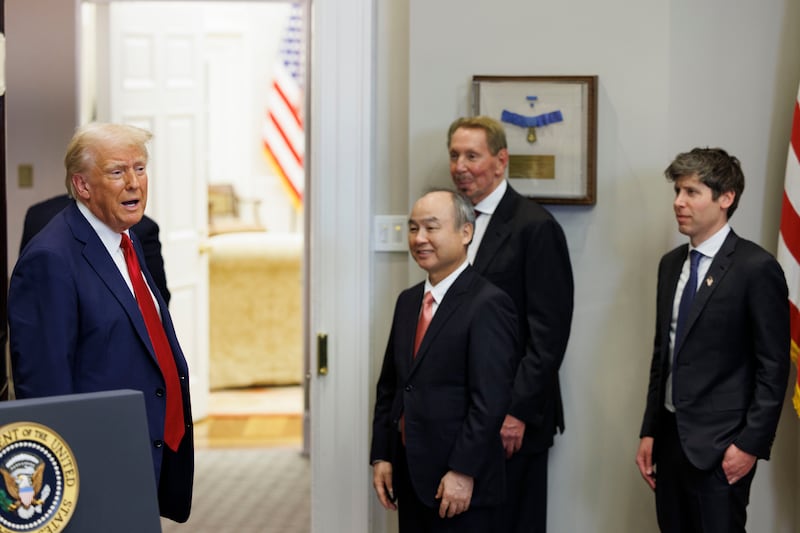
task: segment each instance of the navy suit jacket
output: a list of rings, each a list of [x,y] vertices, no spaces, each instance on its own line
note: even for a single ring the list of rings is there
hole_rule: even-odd
[[[684,452],[691,463],[699,469],[708,470],[719,464],[727,447],[732,443],[744,451],[768,460],[783,403],[789,375],[790,334],[788,292],[784,275],[777,261],[763,249],[731,231],[713,260],[695,296],[686,324],[684,337],[675,356],[673,375],[673,400],[677,425]],[[663,412],[666,382],[671,362],[669,354],[669,335],[677,283],[688,252],[688,245],[683,245],[666,254],[659,264],[656,327],[646,408],[640,435],[654,437],[655,458],[657,462],[659,435],[659,414]]]
[[[395,461],[399,439],[398,425],[401,415],[405,414],[406,454],[410,478],[418,499],[431,507],[439,506],[434,497],[441,479],[450,469],[471,476],[475,480],[471,504],[477,506],[499,504],[505,496],[505,457],[499,431],[508,408],[517,352],[515,312],[510,298],[468,267],[451,286],[437,309],[422,341],[416,359],[412,355],[416,327],[423,297],[424,282],[404,291],[398,297],[391,331],[378,384],[374,416],[371,461],[379,459]]]
[[[144,253],[144,260],[154,280],[156,286],[168,305],[171,295],[168,289],[167,284],[163,258],[161,254],[161,244],[159,238],[159,226],[154,220],[144,215],[139,223],[135,224],[131,229],[139,239]],[[20,254],[29,241],[61,211],[75,201],[67,195],[62,194],[30,206],[25,216],[20,246]]]
[[[11,355],[15,390],[18,398],[26,398],[121,389],[136,389],[144,393],[153,462],[159,490],[159,500],[161,515],[182,522],[188,518],[191,502],[193,471],[193,440],[187,363],[177,339],[166,302],[157,291],[153,291],[160,307],[163,325],[173,353],[182,385],[186,434],[177,453],[171,452],[163,443],[165,411],[165,384],[140,311],[132,293],[102,242],[74,202],[57,215],[25,248],[12,273],[8,299]],[[133,240],[148,284],[153,287],[155,282],[143,262],[140,244]]]
[[[566,241],[562,228],[549,212],[535,202],[520,195],[510,185],[491,218],[474,260],[473,268],[512,297],[519,317],[520,361],[514,381],[510,414],[526,423],[522,447],[519,453],[534,453],[543,451],[552,445],[554,435],[557,429],[564,430],[564,417],[558,372],[567,348],[573,311],[574,289],[571,265]]]

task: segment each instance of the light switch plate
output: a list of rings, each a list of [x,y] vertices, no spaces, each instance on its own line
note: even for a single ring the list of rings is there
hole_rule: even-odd
[[[33,164],[19,164],[18,167],[18,188],[33,188]]]
[[[375,251],[389,251],[408,252],[407,233],[407,215],[376,215],[374,221],[373,243]]]

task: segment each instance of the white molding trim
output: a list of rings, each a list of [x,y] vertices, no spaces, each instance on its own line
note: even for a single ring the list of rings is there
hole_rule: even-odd
[[[374,165],[373,132],[375,68],[374,59],[374,0],[312,0],[311,5],[310,111],[309,116],[310,143],[307,161],[308,184],[306,202],[310,217],[308,228],[309,329],[307,333],[311,357],[311,411],[315,418],[311,424],[312,533],[348,533],[369,531],[369,499],[372,495],[368,462],[370,353],[369,333],[371,264],[372,172]],[[316,370],[317,333],[328,334],[328,375],[319,377]]]

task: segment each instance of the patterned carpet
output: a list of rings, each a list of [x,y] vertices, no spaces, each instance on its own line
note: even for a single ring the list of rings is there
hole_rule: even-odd
[[[162,518],[162,533],[308,533],[310,529],[310,470],[308,458],[302,455],[302,389],[298,387],[265,387],[211,392],[209,417],[195,425],[196,467],[192,515],[188,522],[182,525]]]
[[[308,458],[301,455],[298,447],[285,448],[273,447],[269,448],[230,449],[197,449],[195,484],[192,514],[188,522],[182,525],[162,518],[162,533],[306,533],[310,531],[310,470]]]

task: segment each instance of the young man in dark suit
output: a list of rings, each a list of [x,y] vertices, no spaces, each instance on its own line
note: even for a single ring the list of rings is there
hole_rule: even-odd
[[[495,507],[503,501],[505,493],[504,451],[499,431],[508,408],[517,353],[516,322],[513,304],[510,297],[477,274],[468,264],[466,250],[473,233],[473,211],[468,202],[455,191],[433,191],[416,201],[409,218],[409,248],[416,262],[429,274],[426,280],[402,292],[398,298],[387,348],[377,388],[371,455],[374,488],[383,507],[399,510],[400,533],[490,533],[495,531]]]
[[[659,264],[655,336],[648,391],[636,461],[641,475],[655,493],[658,524],[663,533],[728,533],[745,531],[746,509],[757,460],[769,458],[788,382],[790,341],[788,290],[783,272],[774,257],[757,245],[738,236],[727,223],[739,203],[744,187],[744,177],[738,160],[721,149],[698,148],[678,155],[664,172],[676,191],[673,205],[679,232],[689,237],[689,242],[664,255]]]
[[[506,182],[505,174],[509,156],[503,126],[489,116],[459,118],[450,125],[448,136],[451,178],[457,189],[469,199],[477,212],[475,237],[468,251],[474,269],[512,297],[519,317],[520,356],[512,390],[512,400],[501,430],[507,460],[508,500],[497,517],[502,531],[510,533],[542,533],[546,532],[548,453],[557,430],[564,431],[564,419],[558,372],[564,357],[570,333],[574,291],[571,265],[565,237],[561,227],[548,211],[532,200],[523,197]]]
[[[130,228],[142,218],[148,196],[147,146],[151,133],[129,125],[92,123],[81,127],[70,142],[65,159],[67,189],[76,201],[63,210],[25,246],[11,276],[8,296],[10,347],[15,391],[18,399],[122,389],[138,390],[143,393],[161,516],[182,522],[187,520],[191,509],[194,463],[193,435],[187,362],[181,350],[167,306],[142,260],[142,248]]]

